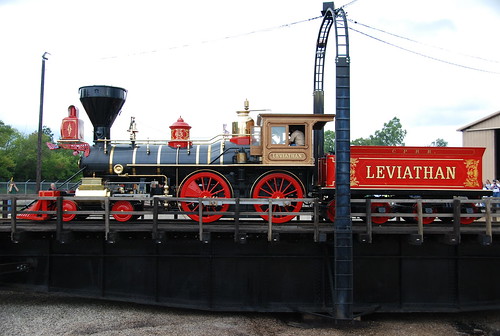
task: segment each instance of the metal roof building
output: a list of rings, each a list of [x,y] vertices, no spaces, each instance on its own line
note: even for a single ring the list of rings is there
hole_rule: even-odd
[[[500,178],[500,166],[497,162],[500,157],[500,110],[492,114],[460,128],[457,130],[462,132],[462,142],[464,147],[485,147],[486,149],[483,159],[483,180],[487,179],[491,180]]]

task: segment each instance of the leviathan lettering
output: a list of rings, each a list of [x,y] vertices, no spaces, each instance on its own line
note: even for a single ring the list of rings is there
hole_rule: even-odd
[[[269,154],[270,159],[275,160],[304,160],[305,158],[305,154],[301,153],[276,153],[274,152]]]
[[[393,179],[430,179],[447,180],[456,178],[456,167],[452,167],[416,166],[366,166],[366,179],[387,179],[385,178]]]

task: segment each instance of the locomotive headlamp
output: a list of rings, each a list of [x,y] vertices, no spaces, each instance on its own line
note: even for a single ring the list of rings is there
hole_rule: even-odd
[[[123,172],[124,168],[121,164],[116,164],[115,166],[114,164],[113,171],[117,174],[121,174]]]

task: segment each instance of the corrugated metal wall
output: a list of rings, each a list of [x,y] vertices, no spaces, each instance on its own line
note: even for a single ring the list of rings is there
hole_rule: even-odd
[[[463,131],[463,146],[470,147],[485,147],[486,149],[485,153],[483,157],[483,180],[489,179],[490,181],[494,179],[500,178],[500,176],[495,176],[496,169],[495,160],[495,129],[486,129],[483,127],[478,128],[474,127]],[[500,117],[497,121],[496,127],[500,126]],[[483,124],[478,124],[478,126]]]

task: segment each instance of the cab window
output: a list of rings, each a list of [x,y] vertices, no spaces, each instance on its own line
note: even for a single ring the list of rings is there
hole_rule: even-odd
[[[285,145],[287,143],[286,128],[285,126],[271,126],[271,143],[274,144],[281,144]]]

